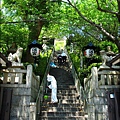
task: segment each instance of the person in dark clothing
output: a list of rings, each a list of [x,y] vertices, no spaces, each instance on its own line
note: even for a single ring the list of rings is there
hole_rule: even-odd
[[[61,54],[62,58],[62,62],[65,63],[66,63],[67,56],[65,52],[64,52]]]
[[[57,57],[58,63],[61,64],[62,62],[62,57],[60,53]]]

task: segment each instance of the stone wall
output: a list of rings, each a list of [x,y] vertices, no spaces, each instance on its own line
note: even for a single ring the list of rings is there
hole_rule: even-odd
[[[27,68],[27,70],[23,69],[23,66],[21,70],[20,66],[18,67],[14,67],[7,70],[3,71],[3,84],[0,84],[0,88],[2,92],[4,90],[2,89],[12,90],[12,98],[11,103],[10,116],[10,120],[36,120],[36,99],[38,94],[40,82],[40,77],[35,75],[33,72],[33,70],[32,65],[28,65]],[[25,74],[25,83],[21,83],[23,82],[23,74]],[[0,99],[0,103],[2,104],[2,99]],[[17,74],[17,82],[15,81],[16,77]],[[5,111],[8,108],[4,108]],[[11,79],[11,81],[8,80]],[[2,93],[1,96],[2,98]]]
[[[89,78],[85,78],[84,80],[84,84],[85,102],[84,100],[85,104],[85,111],[88,115],[88,120],[109,120],[109,115],[108,110],[109,112],[108,103],[108,94],[109,96],[108,92],[111,91],[113,92],[115,89],[120,89],[120,85],[113,82],[111,83],[113,84],[109,84],[108,80],[109,82],[110,78],[111,78],[115,75],[118,76],[120,75],[120,71],[119,73],[118,71],[116,75],[114,71],[110,72],[111,70],[107,68],[105,71],[105,68],[103,73],[102,70],[104,69],[98,69],[95,67],[94,66],[91,70],[91,76],[90,74]],[[117,81],[120,81],[119,77],[117,77]],[[114,73],[114,74],[113,76],[112,72]],[[114,78],[113,80],[115,80]],[[108,76],[110,77],[107,77]]]

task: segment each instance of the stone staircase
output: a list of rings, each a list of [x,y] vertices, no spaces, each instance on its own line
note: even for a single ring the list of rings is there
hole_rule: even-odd
[[[80,103],[80,100],[77,93],[76,88],[75,88],[73,79],[69,66],[68,61],[67,63],[57,67],[58,68],[51,68],[50,70],[50,74],[54,76],[56,78],[57,82],[57,93],[58,101],[60,102],[53,104],[47,102],[50,102],[51,96],[51,90],[47,90],[48,99],[43,102],[41,110],[41,113],[39,117],[39,120],[85,120],[84,113],[84,112]],[[58,62],[54,63],[57,64],[57,63]]]

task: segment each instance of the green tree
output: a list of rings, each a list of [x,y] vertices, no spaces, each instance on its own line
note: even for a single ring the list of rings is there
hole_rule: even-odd
[[[38,40],[40,34],[42,29],[45,25],[46,28],[52,20],[53,22],[55,18],[54,19],[54,15],[58,16],[58,11],[53,8],[58,8],[59,10],[59,1],[54,2],[54,1],[52,2],[48,0],[23,0],[25,1],[19,0],[4,0],[3,4],[3,8],[6,13],[11,19],[4,19],[3,18],[2,23],[12,23],[17,24],[15,23],[20,23],[22,22],[27,24],[29,31],[29,42],[31,42],[33,40]],[[58,20],[58,17],[57,18]]]
[[[82,32],[83,32],[85,37],[87,36],[87,37],[91,39],[89,36],[93,37],[94,39],[111,41],[112,42],[116,44],[120,52],[120,32],[118,32],[120,27],[120,1],[118,0],[110,0],[112,1],[106,0],[83,0],[85,1],[79,0],[28,0],[23,0],[25,1],[19,0],[4,0],[3,9],[5,9],[6,12],[7,10],[6,16],[10,18],[8,19],[4,19],[3,18],[2,23],[4,22],[5,23],[9,21],[11,23],[20,23],[21,21],[25,23],[28,27],[29,33],[29,38],[28,43],[35,39],[38,40],[39,37],[44,37],[42,36],[51,37],[55,37],[59,38],[60,37],[67,36],[67,37],[72,34],[77,34],[74,36],[81,36],[79,39],[84,38],[81,34],[77,35],[78,33],[77,29],[78,30],[82,29]],[[83,28],[84,25],[84,29],[81,28]]]
[[[78,14],[79,17],[76,17],[81,20],[81,17],[84,20],[86,28],[87,27],[89,27],[85,29],[88,29],[94,27],[94,29],[100,34],[101,32],[104,37],[103,39],[105,40],[105,39],[114,43],[115,43],[119,50],[120,53],[120,1],[118,0],[110,0],[112,1],[106,0],[86,0],[82,1],[78,0],[74,1],[70,0],[65,0],[67,1],[62,1],[72,7]]]

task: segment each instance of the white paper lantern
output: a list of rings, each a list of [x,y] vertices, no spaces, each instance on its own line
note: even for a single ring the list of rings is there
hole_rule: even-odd
[[[88,58],[91,58],[94,54],[94,50],[92,49],[88,49],[84,51],[84,55]]]
[[[32,47],[30,51],[31,55],[35,57],[40,55],[40,49],[37,47]]]

